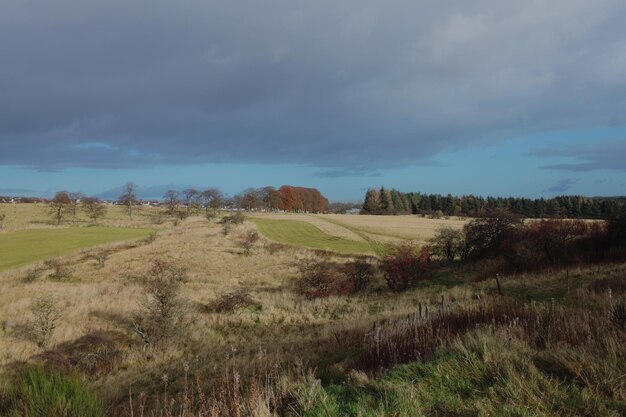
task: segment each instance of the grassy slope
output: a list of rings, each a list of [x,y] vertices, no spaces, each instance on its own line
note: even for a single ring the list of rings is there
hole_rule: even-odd
[[[370,380],[363,375],[345,384],[317,388],[315,405],[300,414],[307,417],[336,416],[404,416],[408,417],[431,416],[559,416],[569,415],[620,416],[626,414],[626,406],[623,401],[623,378],[626,367],[624,359],[616,356],[602,357],[596,353],[582,348],[554,347],[548,351],[538,351],[515,339],[508,339],[506,334],[492,334],[486,331],[479,331],[461,339],[429,361],[398,366],[378,380]]]
[[[626,347],[623,343],[623,331],[608,330],[604,338],[576,346],[555,343],[546,348],[537,348],[518,338],[515,329],[494,330],[484,327],[469,331],[448,345],[441,345],[435,357],[394,367],[378,378],[370,378],[360,371],[341,382],[327,385],[303,384],[295,391],[300,410],[295,414],[299,417],[346,416],[372,417],[385,416],[419,417],[424,416],[539,416],[552,417],[588,415],[617,417],[626,415]],[[604,267],[597,270],[578,270],[568,284],[568,273],[558,272],[509,278],[502,284],[505,296],[522,301],[532,300],[534,306],[554,303],[591,314],[603,314],[612,299],[604,294],[589,293],[585,288],[599,278],[623,279],[619,268]],[[430,285],[454,285],[448,269],[433,281],[422,282],[416,292],[423,291]],[[489,281],[475,283],[456,281],[460,287],[483,287],[484,295],[495,292]]]
[[[334,251],[341,253],[367,253],[372,252],[372,248],[369,243],[349,240],[329,235],[323,232],[312,224],[303,221],[283,220],[277,220],[258,218],[250,218],[249,220],[255,223],[262,234],[269,239],[274,241],[317,249],[322,249]]]
[[[131,228],[87,227],[72,227],[68,228],[35,229],[4,233],[0,234],[0,271],[57,256],[67,254],[80,249],[118,241],[129,240],[144,237],[150,233],[151,229]]]

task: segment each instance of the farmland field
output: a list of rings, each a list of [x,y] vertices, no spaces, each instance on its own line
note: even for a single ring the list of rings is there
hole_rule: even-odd
[[[131,221],[120,207],[112,207],[99,226],[86,227],[88,220],[80,217],[59,227],[51,224],[45,206],[14,205],[0,208],[9,211],[9,230],[0,233],[0,410],[2,415],[2,393],[21,364],[42,364],[74,372],[82,383],[106,403],[109,416],[130,416],[130,391],[151,410],[163,395],[165,375],[175,408],[181,405],[186,368],[210,396],[213,388],[231,389],[232,383],[220,384],[224,377],[242,381],[242,415],[255,415],[250,409],[254,403],[260,417],[363,416],[534,415],[625,415],[623,376],[626,372],[624,332],[611,326],[608,311],[617,298],[624,296],[625,263],[574,267],[560,272],[501,275],[499,285],[479,269],[456,262],[431,271],[404,292],[391,292],[380,267],[379,246],[409,239],[421,245],[443,226],[459,229],[466,222],[458,219],[429,219],[410,216],[364,216],[246,213],[244,224],[234,224],[226,234],[221,225],[224,215],[209,219],[195,213],[183,220],[162,214],[158,208],[142,208]],[[163,264],[181,273],[176,300],[185,316],[169,338],[155,342],[143,340],[136,326],[136,318],[147,317],[148,283]],[[374,269],[365,288],[349,295],[334,293],[325,297],[309,297],[301,292],[302,267],[311,261],[337,266],[363,261]],[[244,390],[255,377],[280,378],[279,390],[286,392],[294,413],[281,413],[262,397],[247,404]],[[61,315],[45,345],[38,344],[31,331],[37,324],[37,301],[51,299]],[[72,273],[62,280],[48,264],[32,268],[29,263],[53,257]],[[95,248],[91,246],[144,237],[152,230],[160,230],[153,240]],[[254,229],[262,235],[246,252],[240,242]],[[390,349],[387,356],[362,362],[364,353],[377,354],[379,347]],[[550,327],[546,341],[534,332],[536,322]],[[469,317],[479,317],[486,312],[494,315],[455,329]],[[234,416],[222,402],[219,416]],[[422,342],[434,344],[421,357]],[[512,313],[521,317],[524,323],[509,322]],[[573,380],[575,372],[593,377]],[[95,257],[103,252],[107,255],[100,264]],[[408,351],[394,351],[408,343]],[[136,401],[134,415],[142,415]],[[407,355],[396,366],[398,354]],[[378,334],[382,343],[370,338]]]
[[[333,251],[340,253],[367,253],[372,251],[371,247],[367,242],[354,240],[350,240],[329,234],[324,232],[309,222],[294,220],[278,220],[263,218],[251,218],[251,220],[257,227],[262,234],[269,239],[274,241],[317,249],[321,249]]]
[[[441,226],[460,230],[467,221],[458,219],[431,219],[414,216],[386,216],[364,215],[309,214],[256,213],[250,216],[250,220],[254,222],[265,237],[275,241],[307,247],[334,250],[344,253],[353,253],[372,252],[380,254],[386,245],[410,240],[419,243],[424,243],[434,235]],[[301,223],[308,224],[314,228],[305,226]]]
[[[151,231],[150,229],[138,228],[88,227],[69,227],[65,228],[33,229],[0,233],[0,270],[21,266],[30,263],[70,253],[82,249],[113,242],[135,239],[147,236]]]

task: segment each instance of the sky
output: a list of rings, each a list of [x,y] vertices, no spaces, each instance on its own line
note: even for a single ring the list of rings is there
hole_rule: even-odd
[[[478,0],[474,1],[360,0],[237,0],[144,0],[0,0],[0,195],[50,195],[61,189],[111,197],[129,180],[138,184],[140,197],[159,198],[167,188],[218,187],[232,195],[248,187],[291,185],[315,187],[332,200],[360,200],[367,188],[381,186],[428,193],[542,197],[564,194],[626,195],[626,4],[623,0]]]

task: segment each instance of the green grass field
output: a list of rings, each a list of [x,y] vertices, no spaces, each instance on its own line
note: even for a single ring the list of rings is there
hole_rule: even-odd
[[[96,226],[98,227],[76,227],[45,229],[34,229],[11,232],[0,233],[0,270],[4,270],[51,258],[57,256],[68,254],[78,250],[112,242],[136,239],[148,236],[152,229],[136,228],[117,228]]]
[[[308,222],[291,220],[277,220],[257,218],[247,219],[255,223],[260,233],[269,239],[274,241],[311,248],[329,250],[341,253],[352,253],[356,254],[373,252],[371,245],[366,242],[362,242],[344,239],[327,234]]]

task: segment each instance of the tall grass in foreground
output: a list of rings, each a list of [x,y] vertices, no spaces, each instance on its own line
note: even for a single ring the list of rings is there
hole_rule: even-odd
[[[520,339],[539,349],[545,349],[551,345],[564,344],[575,346],[591,341],[602,341],[609,333],[621,330],[613,325],[611,310],[600,312],[568,309],[554,304],[532,306],[518,304],[509,300],[490,299],[450,310],[439,310],[426,317],[418,313],[409,315],[403,318],[380,323],[364,336],[363,350],[355,362],[356,368],[368,371],[383,371],[395,365],[417,360],[426,360],[433,356],[436,349],[468,331],[481,326],[487,326],[494,331],[498,328],[507,328]]]
[[[0,399],[0,415],[11,417],[103,417],[107,415],[105,406],[102,400],[87,389],[83,381],[77,378],[65,376],[57,372],[50,372],[41,367],[33,367],[25,370],[17,375],[14,382],[4,397]]]
[[[355,355],[338,364],[343,373],[340,385],[323,385],[310,371],[291,376],[275,374],[261,378],[240,375],[233,370],[207,393],[202,390],[202,381],[196,379],[193,391],[186,372],[183,392],[170,397],[165,383],[163,394],[146,409],[146,398],[132,401],[135,416],[174,417],[209,416],[213,417],[268,416],[320,417],[325,416],[507,416],[620,416],[626,413],[626,336],[620,321],[615,319],[609,295],[605,308],[597,310],[570,309],[553,303],[522,305],[505,298],[494,297],[435,311],[418,313],[378,323],[362,333],[362,343]]]
[[[395,367],[380,379],[372,380],[358,372],[345,384],[321,387],[304,411],[295,415],[310,417],[343,416],[376,417],[382,416],[415,417],[460,417],[464,416],[535,417],[592,416],[618,417],[626,415],[626,388],[623,380],[626,370],[624,344],[613,338],[606,339],[603,349],[598,346],[571,347],[561,346],[546,350],[536,350],[504,329],[494,332],[482,329],[455,339],[448,347],[439,349],[431,359],[425,362],[419,361]]]
[[[189,366],[184,366],[184,380],[182,392],[175,394],[169,392],[169,381],[166,375],[162,376],[163,388],[162,394],[151,398],[142,393],[137,394],[129,393],[129,405],[126,415],[133,417],[219,417],[223,416],[236,417],[268,417],[286,414],[291,395],[292,388],[290,379],[274,370],[266,372],[262,377],[255,374],[243,381],[239,372],[233,368],[212,384],[212,388],[206,390],[203,386],[203,382],[197,374],[193,377],[189,372]],[[316,381],[310,372],[301,376],[303,380]]]

